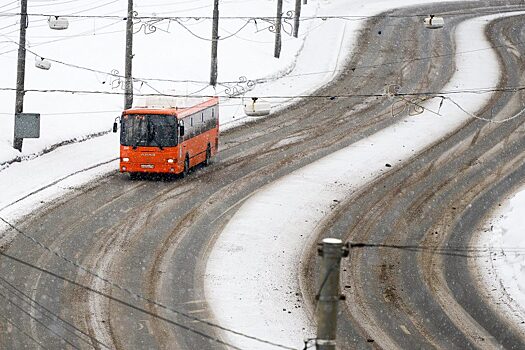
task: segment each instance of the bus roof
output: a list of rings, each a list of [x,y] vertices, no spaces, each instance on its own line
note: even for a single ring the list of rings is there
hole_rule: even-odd
[[[175,116],[179,119],[183,118],[187,116],[195,113],[212,106],[217,105],[219,101],[217,97],[213,97],[205,100],[200,99],[201,102],[197,101],[195,105],[180,107],[162,107],[151,105],[153,106],[137,106],[133,108],[129,109],[123,111],[122,115],[135,114],[148,114],[167,115],[171,115]]]

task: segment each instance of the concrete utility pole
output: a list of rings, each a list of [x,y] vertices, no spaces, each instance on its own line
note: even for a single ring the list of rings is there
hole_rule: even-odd
[[[125,86],[124,105],[124,109],[128,109],[132,107],[133,101],[133,87],[132,70],[133,48],[133,0],[128,0],[128,5],[126,27],[126,35],[125,70]]]
[[[274,55],[275,59],[280,57],[281,47],[281,35],[282,17],[282,13],[283,1],[282,0],[278,0],[277,3],[277,13],[275,27],[275,44]]]
[[[299,27],[301,11],[301,0],[296,0],[295,7],[294,29],[293,35],[296,39],[298,37]]]
[[[219,19],[219,0],[214,0],[213,18],[212,35],[211,63],[210,76],[210,85],[215,87],[217,83],[218,69],[218,62],[217,58],[218,50],[218,41],[219,37],[218,33]]]
[[[26,44],[26,31],[28,23],[27,12],[27,0],[21,0],[20,34],[19,44],[18,51],[16,96],[15,105],[15,116],[23,112],[24,94],[25,94],[24,87],[25,78]],[[14,137],[13,142],[13,148],[17,149],[18,151],[22,151],[23,139]]]
[[[324,238],[318,252],[322,257],[321,267],[319,277],[319,293],[316,297],[318,302],[317,309],[317,326],[316,349],[321,350],[336,350],[336,335],[337,325],[338,303],[341,298],[339,290],[340,261],[342,257],[348,256],[348,249],[345,247],[340,239],[330,238]]]

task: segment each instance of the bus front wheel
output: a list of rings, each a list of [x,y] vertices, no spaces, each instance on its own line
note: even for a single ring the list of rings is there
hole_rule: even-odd
[[[209,145],[208,146],[206,150],[206,157],[204,162],[204,166],[209,166],[211,162],[211,149]]]
[[[184,168],[182,174],[182,176],[183,178],[187,176],[189,172],[189,159],[187,156],[184,162]]]

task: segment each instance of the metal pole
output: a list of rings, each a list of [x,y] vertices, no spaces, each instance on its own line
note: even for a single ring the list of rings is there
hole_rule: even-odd
[[[25,94],[24,87],[25,75],[26,47],[26,31],[28,23],[27,14],[27,0],[22,0],[21,3],[20,34],[18,52],[16,90],[15,111],[15,115],[23,112],[24,94]],[[17,149],[18,151],[22,151],[23,142],[23,138],[16,138],[14,135],[13,142],[13,148]]]
[[[340,239],[330,238],[324,238],[318,252],[322,256],[322,260],[319,278],[319,292],[316,297],[318,302],[317,307],[317,326],[316,349],[321,350],[336,350],[336,335],[337,325],[338,303],[341,298],[339,290],[340,261],[342,257],[347,255],[348,250],[343,247],[343,243]]]
[[[124,105],[124,109],[128,109],[132,107],[133,103],[133,87],[132,70],[133,48],[133,0],[128,0],[128,6],[126,26],[126,41],[125,64],[125,88]]]
[[[282,13],[283,1],[282,0],[278,0],[277,3],[277,14],[275,28],[275,44],[274,55],[275,59],[280,57],[281,47],[281,35],[282,17]]]
[[[299,29],[301,10],[301,0],[296,0],[295,7],[294,29],[293,35],[296,39],[298,36]]]
[[[219,35],[218,37],[219,15],[219,0],[214,0],[213,18],[212,35],[211,63],[210,76],[210,85],[215,87],[217,83],[218,69],[217,50],[218,52],[218,43]]]

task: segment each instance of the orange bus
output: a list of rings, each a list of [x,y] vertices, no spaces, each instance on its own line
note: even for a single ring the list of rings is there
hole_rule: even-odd
[[[174,103],[168,106],[137,107],[130,109],[124,110],[120,118],[120,172],[127,173],[133,178],[142,173],[154,173],[181,174],[185,177],[191,168],[198,164],[209,165],[211,158],[216,155],[218,148],[219,126],[219,111],[218,98],[214,97],[201,102],[189,107],[176,107]],[[117,132],[117,122],[114,123],[113,132]]]

